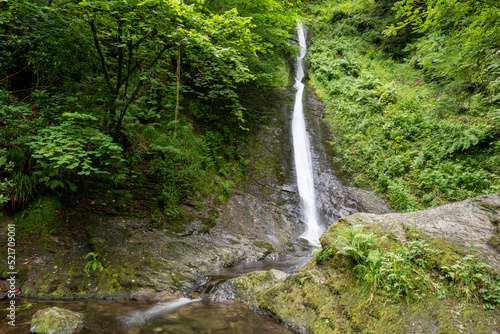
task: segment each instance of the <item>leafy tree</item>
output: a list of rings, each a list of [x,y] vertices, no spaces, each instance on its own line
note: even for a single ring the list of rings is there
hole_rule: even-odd
[[[266,52],[271,49],[277,50],[282,49],[288,51],[295,52],[295,47],[291,42],[291,28],[295,26],[300,18],[298,11],[299,9],[300,0],[260,0],[256,1],[228,0],[221,1],[215,0],[206,0],[207,7],[217,12],[222,12],[229,8],[235,8],[241,16],[250,18],[253,25],[252,30],[258,37],[262,45],[260,48],[262,52]]]
[[[500,5],[494,0],[452,0],[448,1],[434,0],[403,0],[395,3],[394,8],[401,20],[398,24],[389,26],[384,33],[388,35],[394,34],[406,26],[413,26],[414,31],[426,34],[417,45],[419,62],[433,78],[442,78],[449,82],[459,83],[459,89],[468,92],[488,92],[492,94],[491,102],[500,102]]]

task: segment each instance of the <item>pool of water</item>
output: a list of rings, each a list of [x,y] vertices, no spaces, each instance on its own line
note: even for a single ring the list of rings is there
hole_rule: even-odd
[[[55,306],[83,313],[87,316],[86,325],[80,333],[139,334],[148,333],[181,334],[265,334],[269,333],[288,334],[293,333],[283,325],[268,316],[253,312],[243,303],[232,301],[220,303],[206,301],[201,298],[192,299],[182,298],[169,302],[116,300],[83,299],[79,300],[43,300],[23,298],[17,300],[16,327],[7,325],[6,311],[1,313],[0,333],[11,334],[29,333],[32,317],[36,311]],[[274,260],[245,263],[236,266],[207,273],[207,284],[199,288],[194,295],[199,296],[209,292],[212,288],[228,279],[250,272],[260,270],[278,269],[290,274],[295,272],[299,268],[310,260],[310,251],[293,256]],[[0,303],[0,309],[5,309],[9,302],[5,300]]]
[[[18,310],[16,317],[16,327],[7,325],[7,319],[3,315],[0,327],[0,333],[24,334],[29,333],[31,318],[37,310],[55,306],[87,314],[87,324],[80,333],[105,333],[114,334],[123,333],[128,334],[151,333],[200,334],[273,333],[291,334],[292,332],[268,316],[258,314],[248,309],[243,303],[235,302],[218,303],[206,302],[199,299],[191,300],[184,298],[171,302],[164,303],[112,300],[96,300],[92,299],[55,301],[24,299],[18,300],[18,306],[34,305],[28,310]],[[3,301],[0,307],[4,308],[8,305]]]

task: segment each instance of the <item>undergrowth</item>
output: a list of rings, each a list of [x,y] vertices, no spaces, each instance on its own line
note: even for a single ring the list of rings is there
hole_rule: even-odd
[[[472,246],[468,245],[468,252],[450,265],[439,265],[433,258],[442,256],[442,251],[432,248],[425,240],[414,238],[408,241],[389,242],[386,236],[380,236],[370,230],[363,225],[341,226],[336,233],[337,237],[331,246],[313,250],[313,256],[319,264],[335,258],[336,254],[341,255],[342,265],[353,272],[361,283],[364,291],[369,294],[368,301],[372,302],[376,295],[382,295],[387,302],[395,302],[403,298],[408,302],[426,297],[427,294],[435,294],[440,298],[454,297],[470,303],[481,303],[485,309],[496,309],[500,303],[500,277],[494,275],[491,266],[480,261],[478,254]]]
[[[486,93],[474,91],[465,87],[457,88],[458,83],[450,84],[443,80],[426,77],[414,55],[412,43],[420,37],[410,33],[398,38],[384,36],[381,31],[395,19],[390,10],[381,7],[385,2],[355,0],[351,1],[332,1],[308,6],[317,18],[312,25],[315,38],[309,50],[310,76],[326,106],[326,119],[334,135],[331,143],[337,152],[345,170],[352,175],[355,183],[360,186],[369,186],[386,195],[395,209],[402,211],[413,211],[471,197],[500,191],[500,124],[497,116],[499,105],[491,102]]]

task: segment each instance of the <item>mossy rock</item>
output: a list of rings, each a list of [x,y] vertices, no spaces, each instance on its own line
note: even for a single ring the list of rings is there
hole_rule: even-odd
[[[14,216],[15,220],[17,220],[19,224],[19,228],[18,237],[21,237],[29,235],[49,236],[56,232],[58,227],[60,226],[60,221],[58,212],[61,208],[61,204],[56,195],[49,195],[38,198],[38,201],[33,203],[30,208],[19,213]]]
[[[277,285],[281,283],[285,280],[288,275],[281,271],[273,269],[267,271],[257,271],[246,274],[232,280],[232,284],[235,291],[236,296],[246,301],[250,301],[254,300],[256,295],[257,295],[264,290]]]
[[[40,334],[66,334],[77,333],[84,324],[85,316],[81,313],[71,311],[55,307],[44,309],[36,312],[32,319],[30,332]]]
[[[267,257],[270,254],[276,251],[271,244],[268,243],[263,241],[256,241],[252,244],[255,246],[266,250],[262,258],[260,259],[263,259]]]

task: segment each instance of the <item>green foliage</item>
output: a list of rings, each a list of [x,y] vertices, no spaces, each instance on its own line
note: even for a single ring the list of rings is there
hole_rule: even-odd
[[[0,179],[0,210],[7,203],[8,203],[10,199],[9,194],[14,185],[12,180],[7,179],[9,178],[4,177],[3,179]],[[5,174],[11,172],[14,166],[13,162],[8,160],[6,156],[6,149],[0,149],[0,173]]]
[[[482,262],[478,258],[477,254],[472,245],[467,244],[468,250],[467,255],[449,267],[442,267],[444,274],[441,279],[449,278],[450,282],[450,288],[457,296],[465,298],[467,302],[475,301],[483,302],[485,308],[494,309],[500,302],[500,282],[499,277],[494,278],[491,272],[492,267]]]
[[[339,253],[349,258],[353,259],[356,264],[365,263],[370,256],[370,252],[375,248],[375,234],[372,232],[363,232],[365,226],[361,225],[351,225],[342,230],[342,231],[334,242],[335,247],[339,248]]]
[[[37,191],[37,186],[39,181],[36,175],[29,175],[19,172],[12,172],[11,177],[12,187],[9,192],[9,196],[11,203],[13,207],[19,207],[27,203],[36,195]]]
[[[372,294],[371,299],[373,299],[373,295],[377,289],[382,288],[386,290],[389,298],[394,299],[404,295],[409,301],[417,287],[417,278],[420,273],[414,271],[412,259],[418,257],[419,250],[417,246],[413,244],[408,247],[401,247],[393,251],[388,251],[381,246],[384,238],[380,239],[373,232],[367,231],[363,225],[344,226],[339,232],[334,244],[348,261],[344,263],[356,272],[357,277],[363,281],[366,287],[370,289]],[[418,246],[426,247],[426,245],[422,244]]]
[[[411,25],[414,31],[425,34],[416,45],[418,63],[426,69],[428,74],[435,78],[448,78],[462,85],[466,84],[474,91],[484,91],[487,87],[497,95],[496,87],[498,78],[497,68],[500,30],[499,26],[500,18],[498,14],[500,9],[499,5],[492,1],[476,1],[454,0],[445,2],[436,0],[427,1],[426,6],[422,7],[419,2],[412,0],[396,1],[393,9],[397,12],[397,16],[402,21],[385,29],[387,35],[396,34],[401,28]]]
[[[204,136],[198,135],[191,124],[182,119],[176,137],[173,136],[173,122],[159,126],[151,124],[144,126],[137,126],[129,136],[137,138],[141,137],[140,141],[149,143],[149,147],[145,148],[151,158],[148,174],[159,186],[160,192],[157,201],[164,209],[167,216],[174,217],[179,213],[179,205],[188,201],[198,201],[210,194],[216,194],[223,195],[228,188],[235,186],[229,179],[240,175],[245,169],[239,161],[238,149],[234,145],[228,145],[223,135],[214,131],[207,131]]]
[[[336,252],[331,250],[335,248],[344,256],[343,264],[354,271],[357,277],[363,284],[365,290],[371,293],[369,301],[373,300],[375,293],[379,293],[389,301],[395,301],[404,296],[408,302],[413,299],[420,298],[428,293],[436,293],[440,296],[452,295],[458,298],[463,298],[468,302],[477,302],[483,304],[484,308],[495,309],[500,302],[500,279],[491,275],[491,267],[480,260],[472,247],[468,246],[469,250],[468,254],[453,261],[450,266],[438,266],[432,260],[432,256],[441,256],[439,251],[432,248],[424,241],[413,235],[410,241],[399,241],[392,245],[386,242],[386,237],[380,237],[363,225],[340,226],[336,232],[337,237],[332,248],[321,249],[313,249],[313,255],[318,263],[331,258]]]
[[[399,35],[384,36],[381,31],[391,24],[398,25],[391,2],[352,1],[342,0],[308,5],[317,16],[313,24],[315,38],[309,50],[310,76],[326,106],[326,119],[334,134],[333,146],[343,158],[344,170],[352,175],[358,185],[369,186],[386,195],[395,209],[402,211],[411,211],[500,190],[500,138],[495,117],[498,107],[491,89],[483,89],[492,77],[481,75],[482,85],[456,75],[444,79],[444,74],[430,76],[431,70],[425,67],[425,74],[420,70],[422,53],[411,48],[425,32],[408,33],[408,28],[401,27]],[[458,70],[454,52],[446,48],[442,55],[429,52],[428,57],[446,61],[451,57],[450,65]],[[445,37],[439,44],[444,47],[448,41]],[[451,5],[441,4],[451,11]],[[431,7],[438,3],[431,0]],[[487,61],[493,61],[493,54]],[[399,52],[407,47],[407,52]]]
[[[89,114],[69,113],[62,114],[66,119],[60,125],[47,127],[41,130],[37,135],[30,137],[27,144],[33,151],[33,156],[40,165],[34,167],[40,169],[41,174],[40,181],[51,189],[64,185],[62,181],[55,178],[64,170],[75,170],[78,175],[88,175],[92,173],[109,173],[104,170],[95,166],[96,164],[104,167],[123,168],[121,164],[125,161],[121,156],[122,148],[114,142],[111,137],[92,127],[92,122],[97,119]]]
[[[312,255],[318,264],[320,264],[332,258],[336,253],[336,249],[331,247],[321,248],[319,248],[313,247],[312,251]]]
[[[84,271],[86,272],[88,278],[91,274],[90,270],[94,271],[100,271],[104,269],[104,267],[101,262],[102,258],[102,257],[99,253],[95,252],[89,252],[85,257],[85,259],[89,258],[86,263],[84,267]]]
[[[245,168],[239,150],[238,133],[244,124],[246,110],[241,106],[238,94],[242,84],[254,81],[260,86],[282,88],[287,84],[288,76],[285,53],[292,48],[290,31],[296,27],[298,1],[264,0],[251,2],[231,1],[223,5],[213,1],[135,0],[88,0],[82,1],[0,0],[0,174],[0,205],[14,209],[27,203],[39,192],[65,191],[67,185],[73,191],[87,179],[106,173],[113,180],[123,180],[131,170],[149,170],[160,183],[158,198],[170,215],[175,215],[181,202],[214,192],[222,198],[234,184],[231,178],[240,174]],[[183,115],[177,124],[173,123],[178,111]]]
[[[215,0],[206,0],[206,6],[216,12],[223,12],[229,8],[235,8],[240,16],[250,18],[253,25],[250,29],[255,33],[257,41],[262,44],[262,48],[266,49],[273,48],[276,50],[283,50],[291,52],[295,52],[296,49],[291,42],[291,28],[295,27],[300,17],[298,12],[299,8],[300,0],[274,0],[254,1],[250,2],[242,0],[229,0],[222,2]]]

